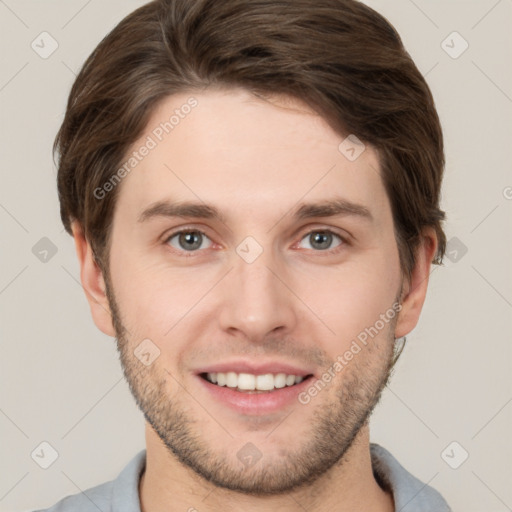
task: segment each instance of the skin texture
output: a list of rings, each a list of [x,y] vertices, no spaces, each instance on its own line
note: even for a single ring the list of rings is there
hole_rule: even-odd
[[[402,278],[390,206],[379,172],[378,154],[369,145],[355,161],[349,161],[337,148],[345,136],[335,133],[320,116],[287,97],[265,101],[237,88],[176,95],[166,98],[154,112],[143,135],[133,148],[139,148],[155,128],[193,95],[199,103],[121,182],[113,223],[109,276],[103,276],[77,222],[73,228],[82,281],[97,328],[117,339],[122,365],[133,394],[146,419],[147,467],[139,487],[143,512],[178,510],[296,511],[298,502],[311,511],[394,510],[392,497],[379,487],[371,472],[368,419],[390,374],[394,339],[408,334],[417,323],[426,294],[431,261],[436,249],[435,231],[426,228],[410,283]],[[350,347],[353,340],[400,301],[401,309],[307,405],[294,400],[273,413],[241,414],[210,395],[196,371],[208,365],[236,360],[287,363],[307,370],[318,380]],[[158,216],[139,222],[140,213],[159,200],[200,202],[217,207],[224,219]],[[352,215],[298,219],[293,216],[300,204],[326,201],[338,197],[366,207],[373,219]],[[144,339],[149,339],[161,352],[150,366],[143,365],[133,352]],[[245,261],[236,250],[249,235],[263,251],[252,263]],[[252,467],[245,467],[236,455],[249,442],[262,454]],[[174,235],[177,229],[204,232],[197,250],[187,251],[186,240]],[[327,248],[319,247],[310,235],[328,230],[339,236],[328,238]]]

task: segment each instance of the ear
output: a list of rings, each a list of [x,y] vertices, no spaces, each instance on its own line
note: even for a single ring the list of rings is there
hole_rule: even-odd
[[[106,289],[103,274],[94,257],[91,245],[85,237],[82,228],[76,220],[72,224],[72,230],[75,243],[75,247],[80,265],[80,274],[81,282],[89,304],[94,323],[104,333],[112,337],[116,336],[112,321],[112,317],[106,293]]]
[[[428,228],[423,231],[421,241],[416,252],[416,262],[412,272],[410,280],[405,280],[402,290],[401,299],[402,308],[400,311],[395,328],[395,337],[399,338],[404,336],[411,332],[417,324],[425,299],[427,291],[430,273],[431,263],[436,252],[438,243],[436,234],[434,228]]]

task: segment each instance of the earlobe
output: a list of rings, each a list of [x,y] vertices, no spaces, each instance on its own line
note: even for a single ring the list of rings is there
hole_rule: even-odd
[[[76,251],[80,266],[80,277],[83,288],[90,306],[91,314],[96,325],[102,332],[110,336],[115,337],[115,330],[113,326],[110,308],[106,294],[106,288],[103,274],[94,257],[91,245],[86,238],[77,220],[72,223],[72,229]]]
[[[434,228],[427,228],[423,233],[422,240],[416,252],[416,261],[411,275],[411,279],[406,283],[402,292],[401,303],[402,307],[395,328],[395,338],[401,338],[411,332],[417,324],[426,296],[430,274],[431,264],[437,249],[437,237]]]

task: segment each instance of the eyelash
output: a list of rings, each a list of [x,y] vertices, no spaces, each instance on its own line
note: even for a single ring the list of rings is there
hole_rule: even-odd
[[[307,249],[325,256],[336,254],[345,248],[345,246],[350,245],[346,237],[343,236],[330,229],[325,229],[320,228],[314,229],[304,233],[300,238],[300,241],[314,233],[330,234],[340,239],[341,243],[339,245],[332,249],[321,250]],[[196,252],[197,254],[205,250],[199,249],[192,251],[179,250],[169,245],[169,241],[173,238],[183,233],[198,233],[205,237],[211,241],[207,234],[199,229],[184,228],[171,233],[165,237],[164,244],[169,247],[173,252],[177,252],[183,257],[194,257]]]

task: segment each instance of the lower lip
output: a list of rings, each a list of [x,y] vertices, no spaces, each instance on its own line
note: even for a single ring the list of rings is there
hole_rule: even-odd
[[[298,401],[297,395],[310,385],[311,376],[307,378],[300,383],[293,386],[286,387],[267,392],[255,393],[241,392],[225,386],[219,386],[210,382],[198,375],[197,377],[208,392],[217,400],[242,414],[253,415],[261,415],[276,412]]]

